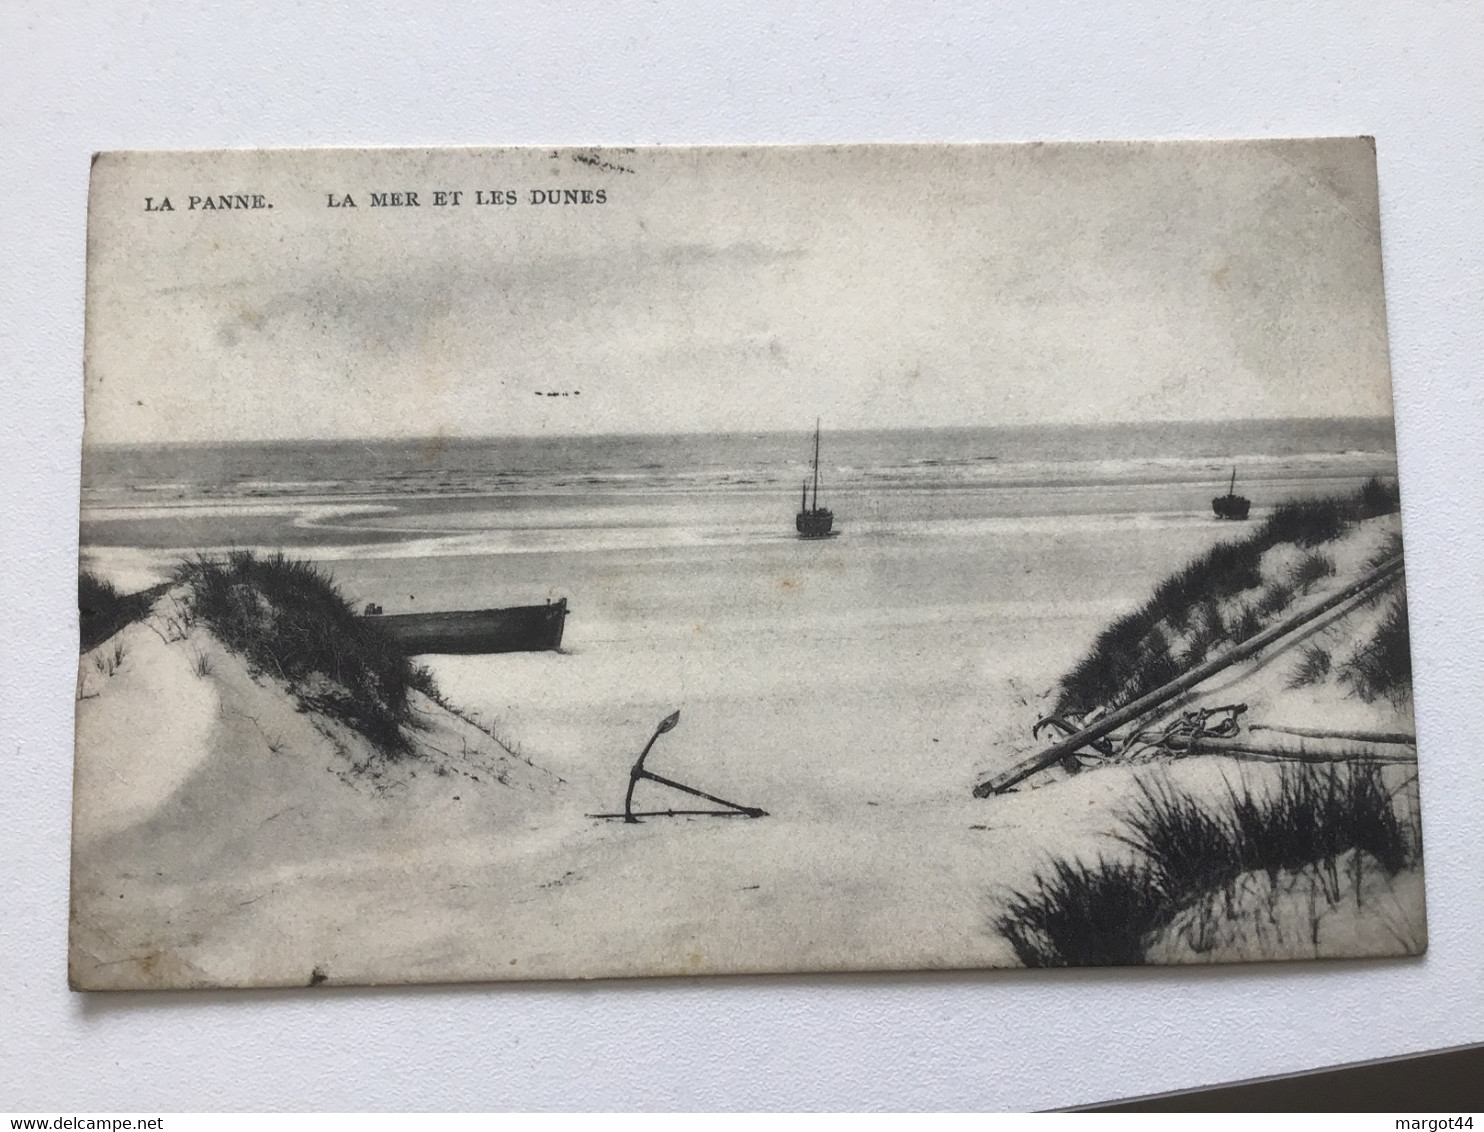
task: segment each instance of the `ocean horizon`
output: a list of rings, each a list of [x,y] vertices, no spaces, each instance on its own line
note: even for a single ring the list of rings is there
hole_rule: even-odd
[[[680,433],[458,438],[172,442],[84,447],[82,481],[84,506],[107,506],[146,492],[163,498],[254,497],[623,488],[769,487],[793,481],[809,468],[811,430],[783,432]],[[1268,478],[1296,469],[1313,472],[1316,462],[1340,466],[1379,456],[1395,459],[1394,425],[1390,418],[1298,419],[825,431],[820,474],[832,488],[845,491],[863,487],[948,487],[996,483],[1008,486],[1145,479],[1160,482],[1210,478],[1221,466],[1234,465],[1244,479]]]

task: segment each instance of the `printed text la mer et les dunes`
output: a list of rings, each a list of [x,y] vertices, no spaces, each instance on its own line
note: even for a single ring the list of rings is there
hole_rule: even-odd
[[[569,206],[602,205],[608,202],[607,189],[571,188],[545,188],[524,190],[480,188],[472,190],[458,189],[324,192],[326,208],[444,208],[465,206],[514,206],[519,204]],[[144,197],[144,211],[154,213],[177,212],[210,212],[271,210],[275,205],[264,193],[226,193],[180,194]]]

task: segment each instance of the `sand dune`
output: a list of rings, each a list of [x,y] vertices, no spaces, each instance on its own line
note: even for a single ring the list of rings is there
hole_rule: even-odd
[[[1017,959],[992,923],[1008,892],[1027,887],[1052,860],[1126,857],[1119,816],[1151,779],[1208,800],[1223,798],[1231,784],[1271,782],[1275,768],[1213,757],[1042,774],[1013,794],[978,801],[971,785],[1035,747],[1028,728],[1049,705],[1049,689],[1107,618],[1106,604],[1086,600],[1028,618],[940,605],[931,585],[884,604],[878,578],[830,552],[804,559],[792,543],[772,551],[779,568],[727,597],[710,576],[693,583],[711,604],[681,632],[648,633],[644,609],[625,618],[625,603],[645,596],[615,575],[563,654],[428,659],[449,702],[496,724],[493,733],[421,697],[411,757],[391,761],[338,721],[302,708],[278,681],[249,669],[199,625],[171,640],[166,597],[150,620],[118,636],[125,655],[110,677],[83,656],[77,815],[71,974],[78,987],[248,985],[1010,965]],[[1232,670],[1176,706],[1247,702],[1247,721],[1393,729],[1410,725],[1409,709],[1361,700],[1334,683],[1294,691],[1292,648]],[[651,769],[769,813],[763,819],[656,819],[632,826],[589,816],[620,809],[630,763],[660,718],[680,707],[681,725],[655,745]],[[1394,929],[1358,931],[1335,918],[1314,954],[1395,952],[1397,938],[1424,939],[1420,878],[1398,885]],[[1347,582],[1398,527],[1393,516],[1360,525],[1328,548],[1337,572],[1314,586],[1313,599]],[[1229,938],[1200,952],[1174,932],[1160,957],[1190,962],[1271,953],[1271,940]],[[1141,532],[1138,560],[1182,561],[1190,534]],[[1338,647],[1377,611],[1314,630]],[[878,599],[859,617],[849,608],[851,580]],[[642,783],[640,806],[674,805],[660,785]],[[756,631],[783,616],[797,633]],[[1063,570],[1082,571],[1081,555],[1068,553]],[[1280,551],[1263,569],[1287,570]]]

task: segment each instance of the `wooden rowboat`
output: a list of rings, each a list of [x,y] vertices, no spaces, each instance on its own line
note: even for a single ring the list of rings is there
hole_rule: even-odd
[[[557,650],[561,645],[567,608],[567,598],[539,605],[494,609],[398,614],[368,613],[410,654],[476,654]]]

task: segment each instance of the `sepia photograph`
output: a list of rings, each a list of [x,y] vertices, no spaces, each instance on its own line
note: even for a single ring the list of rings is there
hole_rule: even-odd
[[[89,192],[69,981],[80,990],[333,985],[833,971],[1192,964],[1420,955],[1427,943],[1412,673],[1373,140],[740,147],[254,150],[98,153]]]

